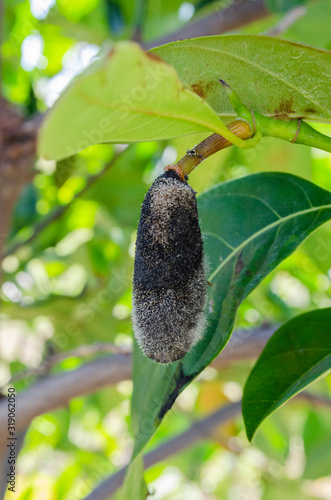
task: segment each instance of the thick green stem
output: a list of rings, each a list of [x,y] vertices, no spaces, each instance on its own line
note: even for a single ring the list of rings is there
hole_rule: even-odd
[[[331,152],[331,138],[320,133],[301,120],[296,120],[282,121],[275,118],[266,117],[257,112],[251,111],[243,104],[235,91],[224,81],[220,80],[223,87],[227,94],[232,106],[236,112],[239,118],[246,120],[250,125],[254,133],[253,138],[245,142],[253,144],[254,140],[258,141],[261,136],[269,136],[283,139],[293,143],[297,143],[321,149],[326,151]]]
[[[283,121],[273,118],[269,118],[255,112],[254,114],[257,123],[261,131],[263,136],[270,136],[286,140],[293,143],[302,144],[324,150],[331,153],[331,138],[322,134],[303,121],[299,120]]]

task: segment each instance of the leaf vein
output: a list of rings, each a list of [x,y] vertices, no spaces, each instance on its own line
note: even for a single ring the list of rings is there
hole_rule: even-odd
[[[243,63],[254,67],[264,73],[268,74],[278,80],[282,82],[288,87],[294,89],[297,93],[302,95],[311,103],[317,107],[321,111],[324,116],[325,112],[318,102],[312,99],[310,95],[302,89],[298,87],[292,83],[287,81],[278,74],[273,72],[268,68],[263,67],[258,64],[232,53],[227,51],[209,47],[206,47],[194,44],[195,45],[186,45],[192,49],[197,48],[206,51],[211,51],[235,58]]]
[[[316,211],[320,212],[324,207],[324,209],[331,208],[331,204],[327,204],[329,205],[324,205],[320,207],[316,207],[307,209],[302,211],[293,213],[266,226],[252,235],[244,241],[229,254],[209,277],[210,282],[227,263],[229,261],[234,257],[237,252],[243,248],[250,242],[262,234],[268,231],[279,224],[283,224],[286,221],[296,217]]]
[[[234,247],[228,243],[225,239],[218,235],[212,232],[206,231],[208,232],[203,232],[204,235],[209,235],[219,240],[229,248],[233,250],[235,250],[235,247]]]

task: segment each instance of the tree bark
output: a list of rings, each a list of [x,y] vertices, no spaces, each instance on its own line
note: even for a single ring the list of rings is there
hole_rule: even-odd
[[[33,180],[33,165],[36,154],[36,139],[40,118],[25,121],[9,103],[0,96],[0,206],[0,255],[8,235],[13,209],[20,194],[24,186]]]

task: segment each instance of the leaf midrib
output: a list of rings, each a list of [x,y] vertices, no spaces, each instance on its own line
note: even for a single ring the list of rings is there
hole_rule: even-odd
[[[249,243],[262,234],[277,226],[282,224],[286,221],[296,217],[300,217],[302,215],[311,213],[329,208],[331,208],[331,204],[326,204],[328,205],[324,205],[300,211],[301,212],[296,212],[287,216],[277,220],[265,227],[260,230],[252,235],[233,250],[208,278],[210,282],[226,264],[230,260],[234,257],[236,253],[242,249]]]
[[[129,112],[133,114],[141,114],[149,116],[154,116],[158,118],[174,119],[203,126],[205,128],[221,135],[225,132],[229,132],[228,130],[215,111],[210,107],[205,100],[203,104],[207,111],[212,111],[215,115],[215,122],[199,118],[199,117],[182,113],[168,112],[164,110],[160,109],[155,110],[154,108],[142,107],[129,108]],[[81,98],[84,98],[100,108],[107,108],[113,110],[122,108],[123,103],[115,104],[109,104],[105,101],[100,100],[86,93],[84,90],[77,88],[77,92]],[[187,89],[184,89],[184,93],[188,93]],[[215,123],[218,119],[220,123]]]

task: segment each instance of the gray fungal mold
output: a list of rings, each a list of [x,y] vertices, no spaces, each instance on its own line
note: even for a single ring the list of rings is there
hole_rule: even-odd
[[[204,311],[207,297],[207,282],[201,232],[199,224],[196,198],[194,190],[173,170],[167,170],[164,174],[158,177],[151,186],[143,201],[137,235],[133,282],[133,310],[132,315],[135,338],[146,356],[160,363],[170,363],[181,359],[202,336],[205,325]]]

